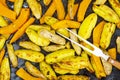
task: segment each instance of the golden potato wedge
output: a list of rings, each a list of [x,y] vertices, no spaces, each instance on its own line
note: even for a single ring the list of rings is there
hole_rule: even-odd
[[[3,27],[8,25],[7,21],[1,16],[0,17],[0,26]]]
[[[14,52],[14,48],[13,48],[12,44],[7,44],[7,48],[9,57],[13,67],[17,67],[18,66],[18,62],[17,57]]]
[[[60,68],[72,70],[83,69],[83,68],[87,68],[88,65],[87,62],[86,58],[77,56],[73,56],[75,57],[71,57],[65,58],[59,62],[57,63],[56,64],[60,66]]]
[[[50,30],[51,29],[49,25],[31,25],[27,28],[33,29],[31,30],[37,31],[41,29],[45,29]]]
[[[17,16],[18,16],[22,8],[22,7],[24,0],[15,0],[14,5],[14,11],[16,12]]]
[[[41,62],[39,66],[40,66],[40,68],[41,72],[45,75],[46,78],[47,76],[48,80],[57,80],[57,77],[55,73],[50,65],[43,61],[44,62]]]
[[[120,55],[120,36],[118,37],[117,38],[116,42],[117,44],[117,51]]]
[[[23,47],[24,48],[36,51],[41,51],[41,50],[39,46],[35,44],[30,41],[21,41],[20,43],[19,41],[19,46]]]
[[[39,77],[45,79],[43,80],[47,80],[45,76],[34,66],[29,62],[27,61],[25,64],[26,70],[31,74],[36,77]]]
[[[86,39],[90,38],[91,34],[92,31],[96,24],[97,20],[97,14],[93,13],[92,13],[88,15],[84,20],[79,28],[78,35],[84,38],[85,39]]]
[[[0,38],[0,51],[2,49],[5,43],[6,39],[5,37],[1,35]]]
[[[80,55],[82,50],[79,46],[71,42],[72,45],[74,49],[78,56],[79,55]],[[70,34],[70,38],[76,42],[78,42],[79,44],[78,38],[74,35],[71,33]],[[77,34],[77,30],[76,29],[72,29],[71,31]]]
[[[89,80],[91,79],[87,76],[79,75],[61,75],[63,76],[58,76],[58,80]]]
[[[27,2],[34,16],[38,19],[40,19],[42,14],[42,8],[40,3],[39,3],[35,0],[27,0]]]
[[[53,67],[56,73],[61,74],[68,74],[66,73],[77,74],[79,71],[79,69],[71,69],[71,70],[66,68],[62,68],[57,64],[53,64]]]
[[[40,29],[38,32],[39,35],[41,36],[41,35],[46,38],[50,40],[52,42],[58,44],[64,45],[66,41],[65,39],[60,36],[56,34],[54,34],[49,31],[44,29]]]
[[[44,37],[37,34],[38,33],[33,30],[29,28],[27,28],[26,33],[31,41],[36,44],[40,46],[45,46],[49,45],[50,41],[46,38],[44,38]]]
[[[47,52],[51,52],[56,51],[58,50],[63,49],[66,47],[63,45],[48,45],[50,46],[45,46],[41,48]]]
[[[28,60],[32,62],[37,62],[35,63],[40,62],[44,60],[44,56],[43,53],[42,53],[35,51],[22,49],[20,50],[16,50],[15,53],[18,57],[23,59]]]
[[[105,23],[101,36],[100,42],[100,46],[104,49],[108,48],[108,47],[110,44],[111,38],[115,30],[116,26],[114,23]]]
[[[75,51],[72,49],[64,49],[60,50],[53,52],[49,54],[45,57],[45,61],[49,64],[51,64],[59,62],[65,58],[70,57],[75,55]]]
[[[6,57],[5,57],[2,62],[1,66],[0,67],[0,74],[1,72],[0,76],[0,80],[10,80],[10,68],[9,59]]]

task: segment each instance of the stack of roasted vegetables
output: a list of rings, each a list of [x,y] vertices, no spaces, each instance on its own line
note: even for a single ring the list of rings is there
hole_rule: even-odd
[[[94,1],[90,0],[79,0],[81,1],[73,0],[0,0],[0,27],[1,25],[0,32],[0,80],[10,80],[11,78],[12,68],[16,69],[15,73],[19,78],[15,78],[14,80],[22,79],[27,80],[90,80],[90,77],[87,75],[79,75],[78,73],[83,69],[85,69],[91,73],[94,73],[97,78],[100,79],[107,76],[111,74],[112,70],[112,65],[103,59],[93,55],[87,51],[83,50],[78,46],[68,41],[56,33],[58,32],[83,45],[88,48],[93,49],[91,47],[80,40],[72,34],[68,32],[65,28],[69,28],[75,33],[83,37],[84,39],[89,40],[96,46],[102,49],[106,55],[110,55],[113,59],[117,59],[116,58],[117,53],[120,53],[120,38],[118,35],[115,41],[116,45],[111,48],[109,48],[113,34],[115,33],[116,29],[120,31],[120,4],[118,0],[98,0]],[[25,60],[24,66],[22,67],[19,66],[20,60]],[[13,3],[12,7],[13,9],[10,8],[7,3]],[[88,13],[87,9],[92,9],[92,12]],[[23,6],[27,4],[27,6]],[[13,45],[17,45],[17,47]]]

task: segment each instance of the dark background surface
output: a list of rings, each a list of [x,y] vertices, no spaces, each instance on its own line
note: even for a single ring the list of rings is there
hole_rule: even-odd
[[[25,64],[25,60],[19,58],[18,61],[19,63],[17,68],[13,68],[11,64],[10,68],[11,66],[11,80],[22,80],[17,76],[15,75],[17,74],[15,74],[17,70],[21,67],[23,67],[25,70],[24,62]],[[111,75],[110,75],[105,78],[100,79],[102,80],[120,80],[120,70],[117,69],[113,67],[113,69]],[[120,29],[116,28],[116,30],[112,37],[111,43],[108,49],[114,47],[116,47],[116,40],[117,36],[120,36]],[[82,70],[79,70],[81,71],[77,74],[79,75],[83,74],[84,75],[90,76],[91,80],[98,80],[95,76],[93,72],[93,74],[89,73],[86,69]],[[29,40],[27,36],[26,35],[25,33],[21,38],[14,43],[13,44],[13,45],[15,49],[19,49],[22,48],[18,46],[19,41],[28,40]],[[85,17],[89,15],[89,14],[93,12],[92,9],[91,10],[93,4],[91,4],[95,1],[93,0],[90,5],[85,15]],[[42,3],[43,13],[45,13],[45,12],[49,6],[46,7],[43,3],[42,0],[40,0],[41,5]],[[7,3],[9,7],[9,8],[13,9],[13,3],[12,3],[8,1],[7,2]],[[67,13],[67,0],[63,0],[64,6],[66,10]],[[26,2],[24,2],[23,7],[28,7],[28,6]],[[118,53],[117,55],[117,60],[119,60],[120,62],[120,56]],[[32,63],[38,68],[39,68],[39,64],[35,63]],[[83,0],[76,0],[75,3],[79,3]],[[39,24],[39,20],[36,20],[34,24]],[[98,20],[99,23],[102,19],[103,21],[103,19],[99,17]],[[8,41],[5,42],[8,43],[12,36],[11,36]],[[88,40],[92,42],[92,38],[91,38]],[[109,6],[110,6],[108,2],[104,3],[107,4]],[[9,56],[7,54],[9,53],[6,52],[6,56]],[[56,17],[56,13],[55,12],[54,17]],[[46,55],[48,53],[46,53],[43,51]],[[76,21],[76,18],[75,19]]]

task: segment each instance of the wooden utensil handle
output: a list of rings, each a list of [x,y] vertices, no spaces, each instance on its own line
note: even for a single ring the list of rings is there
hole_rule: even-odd
[[[120,70],[120,62],[117,61],[111,58],[109,58],[108,61],[110,63],[114,66]]]

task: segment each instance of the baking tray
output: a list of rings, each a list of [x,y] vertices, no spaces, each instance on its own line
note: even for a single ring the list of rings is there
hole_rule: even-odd
[[[11,69],[11,80],[23,80],[20,78],[15,74],[17,70],[21,67],[23,67],[25,70],[25,68],[24,64],[25,66],[25,60],[18,58],[18,64],[19,62],[18,67],[14,68],[13,69],[12,65],[10,65]],[[120,70],[119,70],[114,67],[113,66],[112,73],[108,76],[107,77],[100,79],[103,80],[120,80]],[[117,36],[120,36],[120,29],[116,28],[115,32],[112,37],[111,43],[108,49],[114,47],[116,47],[116,40]],[[80,70],[78,74],[79,75],[85,75],[89,76],[91,80],[98,80],[93,72],[93,74],[92,74],[85,69],[81,70]],[[20,41],[29,40],[27,36],[26,35],[25,33],[21,38],[14,43],[13,44],[15,50],[18,49],[22,48],[18,46],[18,44]],[[89,15],[89,14],[93,12],[92,9],[91,10],[93,4],[92,3],[96,0],[92,0],[91,4],[90,4],[88,9],[85,15],[85,17]],[[41,6],[42,4],[43,12],[44,14],[45,12],[49,6],[45,6],[42,1],[43,0],[40,0]],[[7,4],[11,10],[12,8],[13,10],[13,3],[8,1],[9,0],[7,0]],[[67,0],[63,0],[64,6],[66,10],[67,13]],[[24,1],[23,7],[28,7],[28,4],[25,2]],[[39,68],[39,64],[35,63],[31,63],[34,65],[38,68]],[[79,3],[83,0],[75,0],[75,3]],[[117,55],[117,60],[119,60],[120,62],[120,56],[118,53]],[[98,22],[99,22],[104,19],[101,19],[103,18],[98,17]],[[34,24],[39,24],[39,20],[36,20]],[[6,41],[6,44],[8,43],[12,36],[11,34],[10,38]],[[91,38],[87,40],[91,41],[89,42],[92,42],[92,38]],[[107,4],[109,6],[110,6],[108,2],[104,3]],[[5,56],[9,56],[8,55],[7,51]],[[55,12],[54,17],[56,17],[56,13]],[[42,52],[45,54],[48,54],[43,51]],[[76,21],[76,16],[75,19]],[[6,50],[6,45],[5,47]]]

